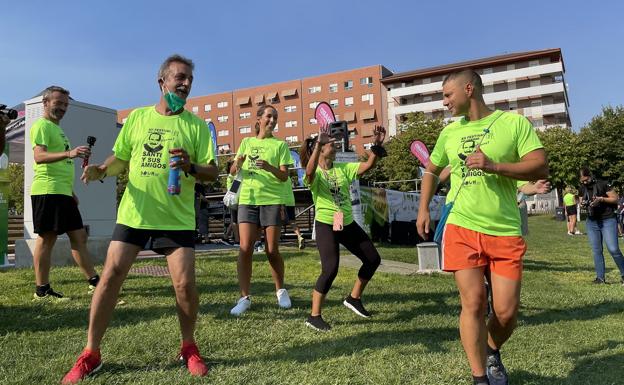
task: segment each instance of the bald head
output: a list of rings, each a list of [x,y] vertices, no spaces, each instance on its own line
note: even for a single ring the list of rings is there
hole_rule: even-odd
[[[467,84],[471,84],[474,91],[475,96],[482,95],[483,91],[483,84],[480,76],[477,72],[472,69],[467,69],[459,71],[453,72],[446,76],[443,81],[443,86],[450,81],[457,81],[458,85],[462,87],[466,86]]]

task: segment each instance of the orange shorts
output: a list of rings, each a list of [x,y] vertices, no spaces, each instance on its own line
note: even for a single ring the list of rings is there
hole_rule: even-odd
[[[451,272],[480,267],[488,267],[492,273],[514,280],[520,280],[522,276],[523,264],[522,260],[527,248],[524,239],[520,236],[495,236],[482,233],[451,224],[447,224],[442,238],[442,270]]]

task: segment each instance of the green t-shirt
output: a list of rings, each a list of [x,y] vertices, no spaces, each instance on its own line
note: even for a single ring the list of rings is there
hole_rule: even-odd
[[[567,206],[572,206],[576,205],[575,199],[575,195],[571,193],[566,193],[563,198],[564,205]]]
[[[71,196],[73,195],[74,172],[74,163],[72,159],[67,158],[62,160],[50,163],[34,164],[34,176],[31,188],[31,195],[61,194]],[[34,123],[30,130],[30,139],[33,150],[38,145],[46,146],[48,152],[52,153],[69,151],[71,149],[69,141],[60,126],[46,119],[42,118]]]
[[[295,200],[292,185],[292,179],[289,177],[284,183],[283,181],[284,187],[284,196],[285,200],[284,204],[289,207],[291,206],[295,206]]]
[[[129,171],[128,182],[118,210],[117,223],[141,229],[178,230],[195,230],[194,192],[195,178],[180,171],[181,194],[172,196],[167,192],[170,154],[169,149],[182,148],[188,152],[191,162],[198,164],[207,164],[214,160],[214,153],[210,132],[205,122],[190,112],[185,111],[178,115],[167,116],[159,114],[153,106],[135,109],[128,117],[115,143],[113,150],[118,159],[129,161]]]
[[[305,182],[310,188],[315,206],[315,220],[327,224],[333,224],[333,217],[338,208],[343,212],[343,222],[344,226],[348,225],[353,222],[352,209],[350,193],[350,186],[353,181],[358,178],[358,171],[360,164],[356,162],[350,163],[344,163],[334,162],[333,167],[327,171],[323,170],[318,166],[315,171],[315,178],[310,185],[306,178]]]
[[[454,198],[465,174],[469,173],[446,222],[485,234],[500,236],[510,236],[521,235],[520,226],[520,217],[516,200],[517,180],[494,174],[489,174],[479,170],[467,170],[464,161],[466,156],[474,152],[477,145],[481,142],[481,150],[493,161],[499,163],[512,163],[520,161],[521,157],[532,151],[543,147],[535,131],[527,119],[517,114],[504,112],[497,110],[488,116],[477,121],[458,120],[445,127],[439,137],[430,158],[431,162],[439,167],[451,166],[451,188],[448,195],[449,202]],[[496,119],[489,132],[482,141],[485,129]]]
[[[285,141],[272,137],[261,139],[254,137],[246,137],[240,144],[237,154],[237,158],[243,154],[247,156],[242,168],[242,184],[239,199],[239,205],[266,205],[285,204],[286,200],[284,192],[284,183],[278,179],[270,172],[259,168],[255,164],[257,160],[263,160],[277,168],[290,165],[294,163],[288,147]]]

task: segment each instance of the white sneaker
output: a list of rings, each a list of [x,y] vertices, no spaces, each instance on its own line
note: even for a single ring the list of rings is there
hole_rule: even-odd
[[[251,305],[251,300],[249,296],[245,296],[247,297],[241,297],[237,302],[236,306],[235,306],[231,309],[230,314],[234,316],[239,316],[241,315],[248,310]]]
[[[577,231],[573,234],[576,235],[585,235],[583,233],[578,230],[575,230]]]
[[[282,288],[276,292],[277,300],[278,300],[278,304],[280,308],[287,309],[291,308],[291,301],[288,293],[286,289]]]

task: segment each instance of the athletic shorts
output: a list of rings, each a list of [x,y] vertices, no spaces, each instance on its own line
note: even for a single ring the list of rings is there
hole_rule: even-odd
[[[576,215],[577,215],[577,207],[576,205],[572,205],[570,206],[566,206],[566,210],[567,216]]]
[[[164,252],[168,249],[176,249],[181,247],[188,248],[195,248],[195,230],[162,230],[140,229],[132,228],[122,224],[116,224],[112,236],[112,241],[118,241],[135,245],[149,250],[153,250],[160,253]]]
[[[34,233],[41,234],[47,232],[54,232],[58,235],[71,231],[78,230],[84,228],[83,222],[75,200],[72,196],[60,194],[46,194],[44,195],[31,195],[33,217]]]
[[[237,224],[238,222],[238,206],[235,207],[237,208],[229,208],[230,212],[231,223],[233,223]]]
[[[488,267],[491,273],[514,280],[522,279],[523,257],[526,251],[526,244],[521,236],[494,236],[481,233],[451,224],[447,224],[444,233],[442,243],[442,267],[444,271],[452,272],[480,267]]]
[[[256,205],[238,205],[238,223],[252,223],[262,227],[273,226],[282,226],[281,213],[282,205],[264,205],[260,206]]]
[[[283,218],[284,224],[287,224],[291,222],[296,221],[296,217],[295,208],[294,206],[285,206],[285,217]]]

